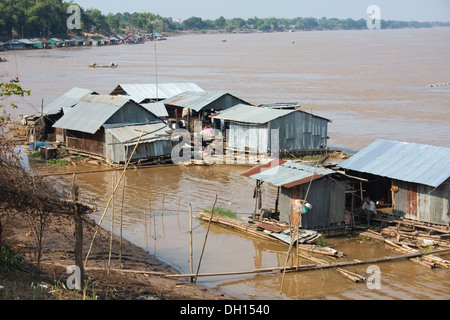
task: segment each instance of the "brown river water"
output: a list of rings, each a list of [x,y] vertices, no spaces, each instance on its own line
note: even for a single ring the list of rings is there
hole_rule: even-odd
[[[179,36],[156,43],[158,82],[194,82],[206,90],[224,90],[255,104],[299,101],[304,109],[333,120],[329,127],[330,146],[350,150],[359,150],[377,138],[409,141],[449,147],[450,138],[448,126],[450,118],[450,86],[428,87],[429,84],[450,82],[450,28],[441,29],[304,32],[292,33]],[[188,205],[192,204],[194,216],[203,208],[212,206],[217,193],[219,206],[231,209],[243,217],[250,216],[254,206],[253,192],[254,180],[239,176],[248,166],[215,165],[187,167],[169,166],[127,171],[124,201],[124,237],[174,266],[182,273],[189,273],[189,224]],[[44,51],[6,52],[10,62],[0,64],[0,73],[6,81],[18,74],[24,88],[32,90],[32,96],[17,100],[19,107],[15,114],[33,114],[39,112],[42,99],[48,103],[75,86],[93,89],[107,95],[118,83],[154,83],[156,75],[154,43],[110,47],[55,49]],[[199,278],[199,282],[242,299],[450,299],[450,279],[448,270],[440,269],[431,270],[410,261],[380,262],[381,289],[370,289],[364,284],[353,283],[333,270],[312,271],[286,274],[283,289],[280,293],[282,277],[278,274],[244,275]],[[248,271],[255,268],[284,266],[288,246],[250,238],[212,224],[202,262],[200,272]],[[93,217],[98,220],[110,196],[113,176],[121,173],[103,172],[76,175],[81,197],[99,207]],[[343,237],[326,239],[348,255],[338,260],[364,259],[398,254],[378,242]],[[194,272],[197,266],[206,231],[206,225],[194,220]],[[98,168],[31,166],[41,172],[68,172]],[[273,206],[276,188],[265,184],[263,198],[264,206]],[[122,192],[120,187],[115,202],[115,233],[119,233],[118,222]],[[89,69],[86,65],[95,61],[99,64],[117,63],[118,69]],[[366,274],[368,265],[347,267],[351,271]],[[109,230],[112,208],[101,225]],[[145,240],[144,214],[148,215],[148,241]],[[72,176],[61,176],[60,181],[70,183]],[[440,256],[449,259],[450,254]],[[303,264],[311,263],[300,259]]]

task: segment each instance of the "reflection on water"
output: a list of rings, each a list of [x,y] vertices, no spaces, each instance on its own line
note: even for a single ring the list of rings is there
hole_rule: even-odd
[[[215,165],[210,167],[202,166],[180,166],[158,167],[127,171],[125,182],[123,229],[124,237],[177,268],[182,273],[190,273],[189,249],[190,243],[188,205],[192,205],[194,215],[198,215],[200,209],[212,206],[216,193],[218,197],[218,205],[234,210],[241,216],[249,216],[254,208],[253,195],[254,181],[239,175],[249,167],[241,166]],[[440,269],[431,270],[410,261],[396,261],[377,264],[381,270],[381,290],[371,290],[364,284],[355,284],[332,269],[285,274],[282,293],[280,291],[282,278],[279,273],[235,275],[231,276],[199,277],[198,281],[206,286],[217,287],[227,293],[243,299],[450,299],[450,281],[448,270]],[[252,238],[212,223],[199,273],[241,271],[249,271],[253,269],[285,266],[287,245]],[[99,209],[92,217],[98,221],[110,196],[113,175],[119,178],[121,171],[77,175],[76,182],[80,187],[80,194],[84,200],[93,202]],[[329,239],[337,250],[345,252],[347,256],[336,261],[359,260],[398,254],[376,241],[362,241],[344,238]],[[194,250],[193,271],[197,270],[198,262],[205,237],[207,225],[195,219],[193,223],[193,246]],[[115,213],[115,233],[119,235],[119,220],[123,190],[121,185],[113,202]],[[276,188],[264,184],[263,202],[265,207],[274,205]],[[368,265],[346,267],[350,271],[365,275]],[[111,221],[112,205],[101,225],[109,230]],[[71,184],[71,175],[59,179]],[[145,215],[147,215],[147,229],[148,239],[145,238]],[[300,258],[300,264],[311,264],[311,261]],[[62,172],[72,168],[53,169]],[[450,254],[440,256],[450,259]]]

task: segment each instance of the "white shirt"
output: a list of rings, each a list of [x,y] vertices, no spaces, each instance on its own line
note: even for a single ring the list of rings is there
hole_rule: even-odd
[[[374,211],[372,212],[377,213],[375,203],[372,201],[371,200],[369,204],[365,201],[363,204],[362,209],[365,210]]]

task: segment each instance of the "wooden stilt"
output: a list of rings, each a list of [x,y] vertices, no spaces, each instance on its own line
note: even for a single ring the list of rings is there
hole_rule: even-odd
[[[189,229],[190,237],[190,272],[192,275],[193,271],[193,240],[192,221],[192,207],[190,203],[189,205],[189,215],[190,225]],[[191,276],[191,282],[195,281],[194,280],[193,276],[192,278]]]
[[[211,215],[208,224],[207,232],[206,233],[204,242],[198,265],[196,274],[194,279],[194,283],[196,283],[203,255],[207,240],[213,215],[214,214],[214,210],[217,200],[218,197],[216,193],[215,201],[211,209]]]

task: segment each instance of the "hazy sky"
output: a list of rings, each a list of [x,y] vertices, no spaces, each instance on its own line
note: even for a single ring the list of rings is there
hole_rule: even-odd
[[[164,17],[171,17],[175,19],[184,19],[195,16],[207,19],[215,19],[223,15],[226,18],[240,17],[245,19],[256,16],[261,18],[272,17],[282,18],[309,17],[319,18],[323,17],[344,19],[349,18],[357,19],[362,18],[367,19],[369,15],[365,12],[369,5],[378,5],[381,10],[381,18],[385,20],[450,21],[450,0],[324,0],[194,0],[112,0],[108,1],[102,0],[77,0],[73,1],[85,9],[94,8],[100,9],[104,14],[122,12],[150,12],[159,14]]]

